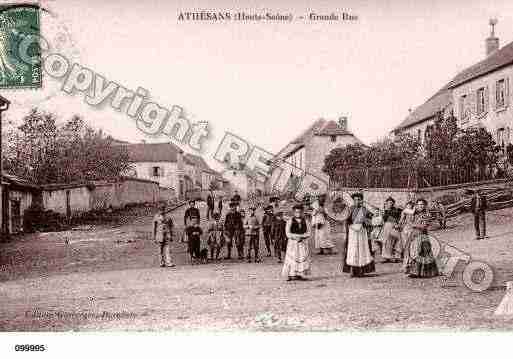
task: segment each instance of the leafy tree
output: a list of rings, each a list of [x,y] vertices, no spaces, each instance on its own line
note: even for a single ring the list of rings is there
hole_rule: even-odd
[[[63,124],[57,124],[56,116],[50,113],[45,113],[33,108],[28,115],[23,118],[21,126],[10,134],[10,142],[9,149],[6,153],[4,162],[6,169],[13,173],[31,180],[38,184],[55,183],[68,183],[78,181],[104,179],[116,177],[129,169],[129,158],[125,147],[115,145],[112,138],[104,134],[101,130],[97,130],[87,125],[81,117],[75,116]]]

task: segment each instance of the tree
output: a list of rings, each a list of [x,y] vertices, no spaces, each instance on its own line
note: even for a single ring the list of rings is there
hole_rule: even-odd
[[[4,162],[8,171],[40,184],[53,183],[68,183],[78,181],[104,179],[116,177],[129,170],[129,159],[126,147],[114,145],[112,137],[107,136],[100,130],[96,130],[86,124],[80,116],[74,116],[62,125],[58,125],[54,114],[45,113],[33,108],[28,115],[23,118],[22,125],[11,134],[10,147],[6,154]]]
[[[491,134],[483,128],[472,127],[461,131],[461,134],[457,136],[451,149],[451,160],[454,165],[461,167],[471,167],[483,169],[487,166],[496,166],[499,158],[497,146]]]

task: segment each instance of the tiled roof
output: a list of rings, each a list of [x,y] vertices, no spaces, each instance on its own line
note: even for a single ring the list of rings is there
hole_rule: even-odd
[[[322,136],[343,135],[352,135],[352,133],[343,128],[342,128],[338,125],[336,121],[331,120],[326,122],[325,122],[323,126],[320,128],[314,131],[316,136],[317,135]]]
[[[297,137],[283,148],[275,158],[280,159],[286,158],[301,148],[314,136],[348,135],[355,137],[351,132],[346,129],[341,128],[336,121],[332,120],[326,120],[322,118],[317,120]]]
[[[187,154],[184,155],[184,161],[190,165],[200,168],[202,171],[216,175],[219,173],[217,172],[210,167],[206,162],[203,157],[200,156],[187,153]]]
[[[136,144],[122,144],[119,146],[124,146],[127,150],[129,154],[129,158],[130,162],[177,162],[177,154],[183,151],[177,146],[171,143],[138,143]]]
[[[40,187],[37,185],[32,183],[25,179],[18,176],[14,175],[4,172],[2,172],[2,183],[6,182],[4,183],[15,185],[15,186],[29,188],[33,189],[37,189]]]
[[[452,88],[476,78],[487,74],[498,69],[508,65],[513,64],[513,42],[512,42],[494,52],[485,59],[469,67],[462,71],[450,82],[449,87]]]
[[[316,121],[290,142],[277,154],[276,158],[283,158],[287,157],[292,153],[303,147],[306,142],[313,136],[315,131],[319,130],[324,125],[326,121],[321,118]]]
[[[450,90],[448,89],[448,85],[446,85],[425,102],[410,113],[403,122],[402,122],[394,129],[397,130],[404,129],[429,119],[436,115],[440,111],[446,108],[451,104],[452,100],[452,96]]]

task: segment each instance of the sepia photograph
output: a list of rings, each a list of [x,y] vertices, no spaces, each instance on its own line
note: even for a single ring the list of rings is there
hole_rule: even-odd
[[[50,357],[121,355],[128,357],[148,355],[147,348],[179,357],[282,356],[410,356],[434,355],[433,341],[456,350],[446,336],[468,341],[467,351],[484,350],[483,336],[507,345],[513,325],[513,5],[509,0],[394,1],[230,0],[111,0],[0,0],[0,345],[9,359],[23,352],[39,352]]]

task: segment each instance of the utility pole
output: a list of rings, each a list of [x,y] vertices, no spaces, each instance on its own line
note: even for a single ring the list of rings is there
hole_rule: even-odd
[[[2,114],[9,109],[10,101],[1,96],[0,97],[0,206],[1,210],[0,214],[1,218],[1,222],[0,235],[2,239],[8,234],[8,229],[7,216],[4,215],[7,209],[3,207],[9,202],[3,197],[7,195],[3,183],[3,154],[2,131]]]

